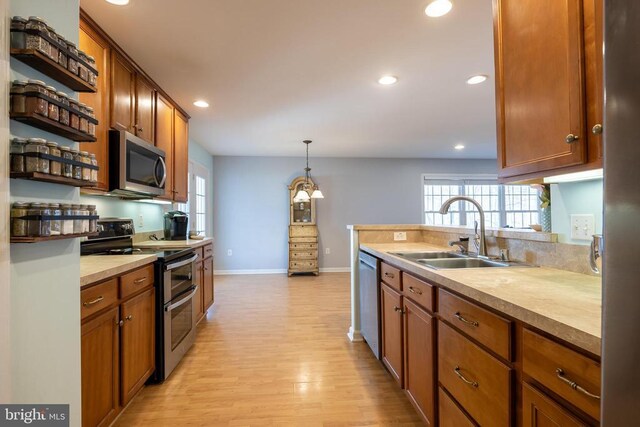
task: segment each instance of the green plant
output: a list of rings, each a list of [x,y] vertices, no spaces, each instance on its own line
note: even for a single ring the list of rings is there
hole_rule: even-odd
[[[551,201],[550,184],[535,184],[531,186],[537,189],[539,193],[540,206],[542,209],[547,208],[551,206]]]

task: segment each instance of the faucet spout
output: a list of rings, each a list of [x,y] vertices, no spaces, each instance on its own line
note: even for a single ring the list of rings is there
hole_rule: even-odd
[[[450,207],[454,202],[461,201],[466,201],[474,205],[477,209],[479,213],[480,219],[480,242],[478,252],[478,257],[487,257],[487,250],[485,228],[485,218],[484,211],[482,207],[477,201],[472,198],[465,196],[454,196],[444,202],[439,211],[440,214],[444,215],[448,213]]]

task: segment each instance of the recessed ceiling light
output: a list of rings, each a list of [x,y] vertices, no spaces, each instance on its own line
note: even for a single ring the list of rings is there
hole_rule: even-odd
[[[197,100],[192,104],[200,108],[205,108],[209,107],[209,103],[203,100]]]
[[[121,6],[129,4],[129,1],[131,0],[106,0],[107,2],[112,4],[115,5]]]
[[[466,83],[470,85],[474,85],[485,82],[487,80],[488,76],[486,75],[474,75],[467,79]]]
[[[462,144],[458,144],[454,146],[454,149],[457,150],[462,150],[466,147]]]
[[[439,17],[443,16],[451,11],[452,7],[452,2],[449,0],[434,0],[427,6],[425,10],[425,14],[430,17]]]
[[[395,84],[398,80],[398,78],[394,76],[390,75],[386,75],[379,78],[378,83],[384,85],[391,85]]]

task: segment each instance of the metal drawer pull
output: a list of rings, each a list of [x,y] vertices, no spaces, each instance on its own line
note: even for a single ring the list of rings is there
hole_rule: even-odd
[[[396,312],[400,312],[400,314],[404,314],[405,312],[402,308],[395,306],[394,305],[394,309]]]
[[[579,136],[578,135],[570,134],[568,135],[567,135],[565,139],[566,143],[571,144],[579,140]]]
[[[556,374],[559,379],[564,382],[568,385],[573,389],[582,393],[590,397],[595,399],[600,400],[600,396],[591,393],[576,383],[565,376],[565,372],[560,368],[556,368]]]
[[[477,327],[479,326],[479,323],[476,321],[471,321],[464,318],[460,313],[461,312],[456,312],[454,315],[457,319],[463,322],[472,326]]]
[[[131,315],[129,315],[125,317],[126,322],[127,321],[129,321],[133,320],[133,316]]]
[[[93,300],[85,302],[83,304],[84,307],[88,307],[100,302],[105,298],[103,296],[99,296]]]
[[[414,287],[410,286],[409,289],[410,292],[418,295],[422,295],[422,291],[418,289],[416,290]]]
[[[146,281],[147,280],[146,276],[145,278],[136,279],[133,283],[137,285],[138,284],[140,284]]]
[[[393,279],[395,277],[394,274],[386,272],[385,273],[385,277],[391,278]]]
[[[463,374],[459,371],[461,370],[459,366],[456,366],[454,369],[455,374],[462,380],[469,385],[474,386],[472,387],[478,388],[479,386],[478,382],[469,380],[463,376]]]

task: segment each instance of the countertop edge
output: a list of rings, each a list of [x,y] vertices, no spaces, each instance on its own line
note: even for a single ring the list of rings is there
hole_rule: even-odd
[[[459,234],[473,234],[473,229],[469,227],[451,226],[439,226],[412,224],[354,224],[345,226],[348,230],[357,231],[371,231],[402,230],[413,231],[415,230]],[[538,232],[532,230],[499,228],[501,229],[490,228],[486,228],[486,237],[508,238],[512,239],[552,243],[558,243],[558,234],[554,233]]]
[[[204,246],[208,244],[213,243],[214,239],[211,237],[206,237],[200,240],[196,239],[181,240],[167,241],[160,240],[158,241],[150,240],[139,242],[134,242],[133,245],[134,247],[147,248],[179,248],[183,247],[188,248],[198,248]],[[185,243],[181,246],[180,243]]]
[[[491,294],[473,288],[464,284],[438,274],[437,271],[411,263],[389,253],[372,248],[365,243],[360,245],[360,249],[426,280],[434,282],[446,289],[451,290],[467,297],[479,303],[501,312],[528,325],[550,334],[561,340],[565,341],[597,356],[601,357],[601,338],[516,304],[504,300]]]
[[[81,289],[88,286],[114,277],[135,269],[152,263],[157,260],[157,255],[151,254],[138,259],[129,261],[114,267],[110,267],[103,270],[99,270],[88,274],[81,275],[80,280],[80,287]]]

